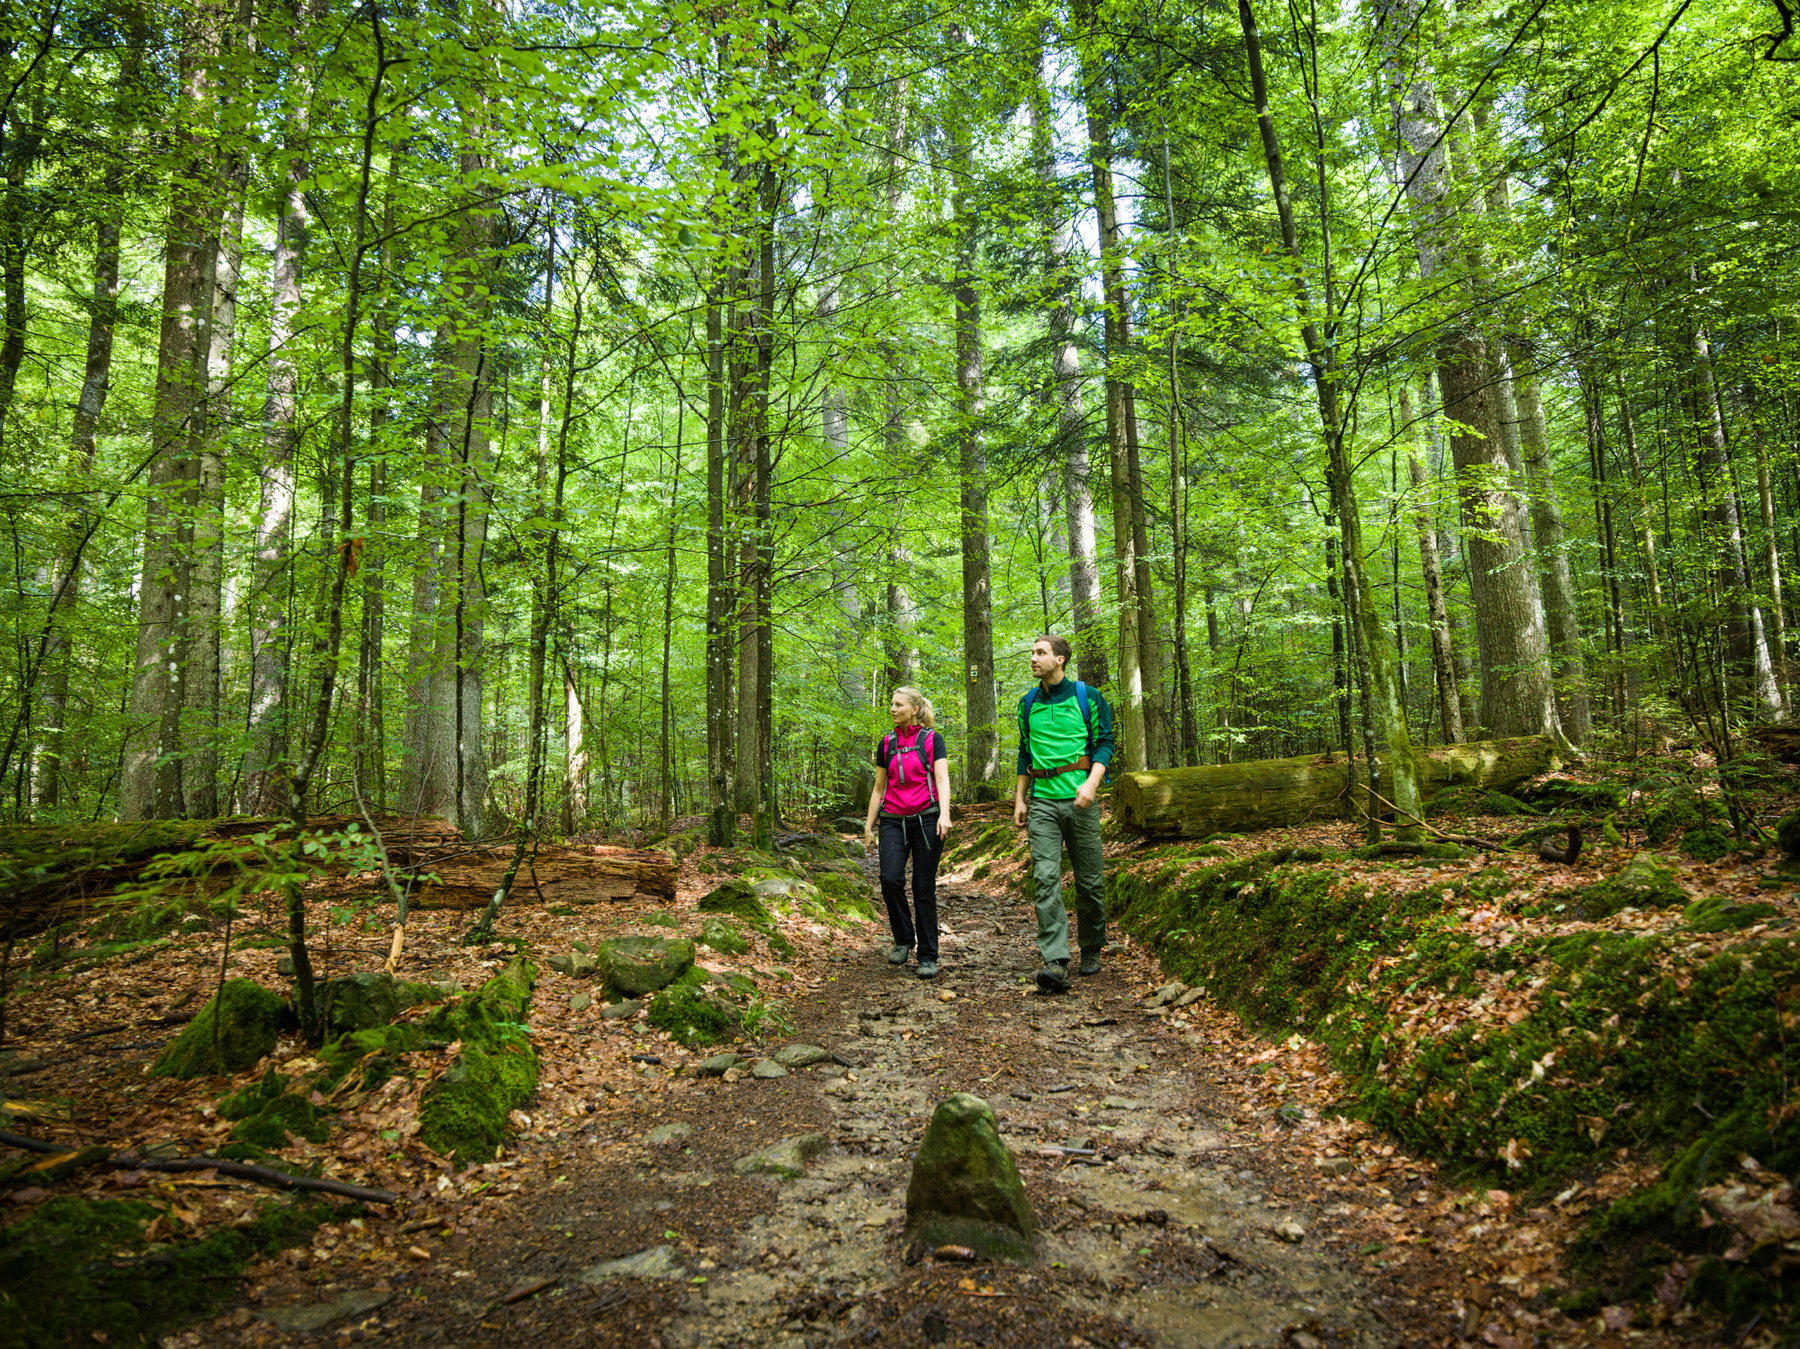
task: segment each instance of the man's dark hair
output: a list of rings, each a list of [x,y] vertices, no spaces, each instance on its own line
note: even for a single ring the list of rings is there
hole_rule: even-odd
[[[1034,647],[1038,642],[1044,642],[1049,644],[1054,654],[1062,659],[1066,664],[1072,657],[1072,647],[1068,639],[1060,635],[1051,633],[1045,633],[1037,636],[1033,643]]]

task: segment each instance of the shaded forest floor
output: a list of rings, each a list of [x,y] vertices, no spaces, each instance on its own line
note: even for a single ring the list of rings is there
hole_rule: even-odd
[[[1517,857],[1357,860],[1349,827],[1336,824],[1179,846],[1110,843],[1119,926],[1101,972],[1060,997],[1041,996],[1017,833],[1001,812],[976,808],[959,823],[942,882],[943,976],[928,984],[886,965],[886,925],[797,911],[734,958],[701,949],[701,964],[752,980],[764,1017],[737,1048],[751,1058],[801,1044],[830,1056],[779,1076],[695,1074],[709,1048],[684,1048],[639,1014],[606,1020],[593,982],[547,969],[546,958],[620,935],[694,935],[697,902],[725,876],[705,849],[683,859],[676,900],[650,913],[624,904],[511,908],[490,947],[460,946],[466,914],[420,914],[408,940],[408,977],[473,989],[520,946],[541,966],[529,1021],[542,1073],[498,1160],[460,1168],[418,1140],[416,1106],[439,1064],[340,1106],[326,1143],[290,1142],[286,1163],[397,1193],[397,1204],[313,1209],[299,1240],[213,1277],[214,1308],[159,1335],[163,1345],[346,1343],[708,1345],[1343,1345],[1776,1343],[1790,1206],[1777,1183],[1749,1157],[1722,1158],[1705,1178],[1713,1214],[1761,1202],[1775,1228],[1740,1221],[1776,1291],[1732,1323],[1688,1293],[1702,1255],[1659,1263],[1659,1278],[1630,1287],[1581,1265],[1595,1219],[1652,1184],[1686,1139],[1613,1118],[1583,1125],[1594,1144],[1577,1162],[1541,1169],[1557,1133],[1490,1138],[1493,1154],[1439,1123],[1410,1125],[1371,1087],[1414,1062],[1396,1049],[1372,1067],[1324,1017],[1368,1013],[1357,1038],[1410,1045],[1483,1026],[1529,1027],[1540,991],[1506,977],[1506,952],[1596,931],[1669,946],[1668,979],[1725,957],[1751,968],[1750,946],[1783,946],[1800,907],[1774,856],[1664,857],[1688,901],[1714,896],[1743,908],[1736,924],[1678,932],[1685,909],[1626,906],[1589,918],[1569,896],[1621,875],[1642,845],[1630,836],[1569,868]],[[140,952],[33,978],[12,995],[0,1090],[35,1101],[9,1127],[66,1145],[195,1157],[215,1151],[230,1131],[215,1102],[265,1071],[182,1083],[146,1076],[178,1017],[211,994],[224,954],[221,932],[202,926]],[[1018,1161],[1042,1231],[1041,1258],[1029,1270],[965,1264],[908,1251],[902,1229],[910,1161],[934,1103],[958,1090],[988,1097]],[[1289,874],[1330,873],[1325,893],[1374,895],[1383,911],[1451,913],[1458,977],[1386,985],[1380,941],[1360,966],[1309,965],[1258,928],[1252,895]],[[223,1176],[72,1167],[11,1177],[0,1220],[15,1225],[71,1196],[144,1201],[155,1217],[119,1265],[248,1225],[270,1191]],[[341,883],[314,907],[322,975],[379,967],[387,945],[371,914],[344,903]],[[814,1133],[827,1143],[794,1180],[739,1169],[757,1150]],[[1220,885],[1248,946],[1195,944]],[[232,950],[230,972],[280,989],[277,948]],[[304,1046],[284,1039],[273,1061],[291,1075],[309,1062]],[[1474,818],[1458,828],[1492,838],[1518,821]],[[1504,1100],[1482,1138],[1515,1124]],[[1317,907],[1319,895],[1291,887],[1287,900]],[[1383,992],[1377,1015],[1356,1000]]]

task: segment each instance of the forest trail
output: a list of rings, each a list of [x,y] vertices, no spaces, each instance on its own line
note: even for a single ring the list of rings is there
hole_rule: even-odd
[[[1327,1181],[1278,1126],[1253,1129],[1227,1083],[1264,1044],[1238,1032],[1240,1056],[1194,1051],[1200,1036],[1141,1008],[1142,990],[1161,981],[1152,961],[1127,939],[1116,940],[1099,974],[1052,998],[1030,983],[1037,964],[1029,906],[991,890],[962,884],[942,890],[943,976],[929,984],[887,965],[879,931],[859,925],[848,953],[840,942],[787,1043],[814,1045],[836,1057],[777,1078],[700,1079],[643,1064],[643,1089],[600,1101],[594,1121],[561,1140],[523,1138],[499,1168],[497,1190],[515,1193],[473,1218],[414,1219],[417,1273],[369,1326],[391,1344],[731,1346],[918,1345],[1366,1346],[1426,1342],[1450,1327],[1447,1307],[1422,1306],[1357,1256],[1361,1205],[1342,1182]],[[1015,1154],[1041,1230],[1040,1259],[1027,1269],[916,1258],[901,1234],[911,1162],[934,1104],[958,1090],[987,1096]],[[739,1158],[810,1132],[828,1141],[798,1180],[735,1173]],[[248,1343],[306,1343],[312,1336],[280,1337],[239,1313]],[[357,1290],[314,1286],[310,1299],[327,1305]],[[354,1313],[335,1327],[340,1344],[362,1338]]]

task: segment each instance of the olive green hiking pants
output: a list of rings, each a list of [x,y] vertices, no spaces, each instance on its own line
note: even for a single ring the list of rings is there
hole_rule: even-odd
[[[1106,942],[1106,917],[1100,810],[1098,802],[1086,809],[1078,809],[1073,800],[1032,798],[1028,803],[1027,834],[1031,853],[1039,950],[1046,963],[1070,958],[1068,914],[1063,899],[1062,858],[1065,845],[1073,868],[1080,950],[1097,955]]]

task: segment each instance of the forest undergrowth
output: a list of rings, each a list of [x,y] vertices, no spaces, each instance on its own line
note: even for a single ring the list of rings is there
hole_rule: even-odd
[[[1370,1233],[1356,1257],[1370,1275],[1403,1284],[1425,1266],[1458,1271],[1447,1290],[1469,1337],[1491,1344],[1681,1342],[1727,1333],[1750,1345],[1793,1340],[1795,1093],[1784,1054],[1794,1020],[1796,875],[1777,844],[1716,846],[1713,802],[1616,790],[1616,802],[1538,782],[1503,801],[1449,803],[1509,812],[1434,815],[1441,833],[1497,839],[1584,821],[1590,844],[1573,864],[1440,843],[1428,856],[1372,855],[1345,822],[1178,844],[1109,841],[1114,913],[1128,937],[1202,997],[1175,1008],[1149,995],[1144,1014],[1207,1035],[1221,1061],[1207,1066],[1238,1102],[1226,1128],[1303,1157]],[[680,886],[669,905],[509,906],[496,943],[462,945],[469,914],[440,909],[414,915],[404,971],[421,998],[388,1026],[311,1047],[288,1029],[255,1064],[187,1080],[153,1075],[155,1063],[227,976],[286,991],[272,915],[183,913],[161,932],[127,930],[102,906],[12,956],[0,1080],[10,1131],[56,1144],[55,1153],[0,1150],[0,1270],[40,1296],[0,1308],[48,1345],[100,1330],[117,1342],[199,1343],[179,1330],[210,1309],[271,1335],[264,1311],[298,1289],[354,1273],[382,1302],[343,1323],[377,1335],[416,1314],[403,1290],[448,1247],[541,1192],[532,1157],[619,1111],[652,1115],[714,1050],[777,1042],[835,979],[832,961],[877,939],[868,900],[836,862],[711,851],[679,836]],[[698,970],[618,1016],[575,957],[612,940],[696,939]],[[340,876],[314,885],[320,977],[378,970],[388,947],[375,910]],[[1022,838],[1000,812],[970,812],[945,865],[1023,900]],[[474,1145],[433,1124],[433,1101],[468,1078],[481,1023],[510,1083]],[[140,1163],[221,1156],[389,1194],[390,1203],[300,1194],[211,1170],[155,1172]],[[1798,796],[1786,782],[1759,803],[1771,827]],[[477,1014],[497,985],[508,1000]]]

